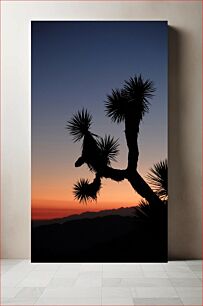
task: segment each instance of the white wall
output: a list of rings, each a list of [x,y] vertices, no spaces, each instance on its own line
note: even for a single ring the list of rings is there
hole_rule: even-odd
[[[30,258],[30,252],[30,157],[30,78],[30,20],[67,20],[71,19],[88,20],[129,20],[168,20],[170,26],[169,35],[169,186],[170,190],[169,215],[169,258],[201,258],[201,151],[201,1],[125,1],[121,2],[109,1],[84,2],[70,1],[5,1],[1,2],[2,10],[2,145],[2,171],[1,240],[2,258]]]

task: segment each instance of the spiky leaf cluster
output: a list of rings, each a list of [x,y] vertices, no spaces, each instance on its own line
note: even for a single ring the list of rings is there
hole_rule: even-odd
[[[116,158],[119,152],[119,146],[118,139],[115,140],[114,137],[113,137],[109,135],[105,135],[105,137],[98,140],[98,146],[100,150],[101,154],[103,160],[106,165],[110,165],[111,161],[116,161]]]
[[[153,96],[155,89],[152,81],[148,80],[143,80],[142,76],[140,74],[139,77],[135,76],[134,78],[130,78],[129,81],[125,81],[124,89],[127,97],[130,109],[131,110],[135,112],[136,116],[138,116],[141,121],[145,113],[149,111],[149,107],[150,103],[149,101]]]
[[[162,200],[167,200],[168,196],[168,166],[166,158],[164,161],[161,161],[155,164],[150,170],[150,171],[147,176],[148,182],[149,182],[156,193]]]
[[[130,113],[134,115],[137,120],[141,120],[146,112],[148,112],[150,103],[149,100],[153,97],[153,93],[155,89],[152,81],[148,80],[144,80],[141,75],[129,79],[129,81],[125,81],[123,88],[121,90],[117,89],[112,91],[111,95],[107,95],[107,101],[105,102],[106,112],[107,116],[111,118],[113,122],[120,123],[126,119],[126,115]]]
[[[84,135],[86,135],[90,128],[92,124],[92,115],[89,114],[87,110],[83,109],[82,110],[73,115],[72,119],[70,119],[67,123],[66,127],[69,131],[70,133],[73,137],[74,142],[81,140]]]
[[[107,100],[105,101],[105,105],[106,109],[105,109],[107,116],[111,118],[113,122],[119,123],[125,120],[126,108],[127,102],[126,98],[125,93],[123,90],[115,89],[114,91],[113,89],[111,95],[107,95]]]
[[[73,187],[73,191],[75,198],[76,199],[80,202],[84,202],[85,203],[89,201],[96,201],[97,197],[97,193],[98,193],[101,187],[101,179],[96,177],[92,183],[87,179],[81,179],[76,183],[75,183]]]

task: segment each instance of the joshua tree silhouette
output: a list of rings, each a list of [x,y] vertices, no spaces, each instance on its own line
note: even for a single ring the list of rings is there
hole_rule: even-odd
[[[135,212],[135,216],[141,218],[149,218],[154,220],[157,224],[163,222],[166,224],[167,211],[168,191],[168,164],[166,159],[164,160],[159,162],[153,165],[153,166],[147,176],[148,181],[151,185],[155,193],[161,198],[163,202],[163,206],[154,206],[149,204],[152,204],[145,199],[141,200],[138,206],[136,206]]]
[[[168,164],[166,159],[164,160],[159,162],[153,165],[153,166],[147,176],[148,181],[156,193],[162,200],[167,201],[168,199]]]
[[[120,89],[112,90],[111,94],[107,95],[107,99],[105,102],[106,114],[113,122],[118,123],[124,122],[125,128],[125,134],[128,150],[128,164],[126,169],[116,169],[111,166],[111,161],[115,160],[119,152],[119,145],[118,140],[108,134],[103,138],[91,132],[92,121],[92,117],[87,110],[83,109],[79,111],[68,121],[66,126],[73,138],[74,143],[83,139],[82,153],[75,163],[75,167],[79,167],[86,163],[91,171],[95,173],[95,179],[91,182],[86,179],[80,179],[74,186],[74,197],[80,201],[96,200],[101,187],[101,182],[102,178],[108,178],[118,182],[127,179],[135,191],[136,191],[152,206],[164,205],[162,200],[165,196],[164,191],[156,192],[158,187],[157,183],[152,174],[158,174],[159,172],[159,164],[156,165],[155,170],[151,169],[152,175],[148,175],[149,182],[155,187],[154,192],[137,171],[138,156],[139,158],[138,139],[139,129],[140,123],[144,116],[149,110],[150,103],[149,101],[153,96],[155,89],[153,82],[149,80],[144,80],[140,74],[124,82],[124,86]]]

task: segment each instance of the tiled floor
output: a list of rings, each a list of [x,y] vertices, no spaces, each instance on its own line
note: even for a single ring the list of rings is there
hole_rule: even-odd
[[[1,294],[2,298],[1,305],[107,305],[202,305],[202,261],[184,261],[170,262],[166,264],[64,264],[32,264],[27,260],[1,260]]]

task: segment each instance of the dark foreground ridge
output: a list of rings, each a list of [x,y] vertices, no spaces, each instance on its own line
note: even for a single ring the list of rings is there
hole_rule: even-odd
[[[32,226],[32,235],[31,256],[32,262],[167,262],[167,223],[165,219],[158,223],[157,220],[141,219],[134,216],[108,215],[107,216],[92,218],[83,218],[39,226]]]

